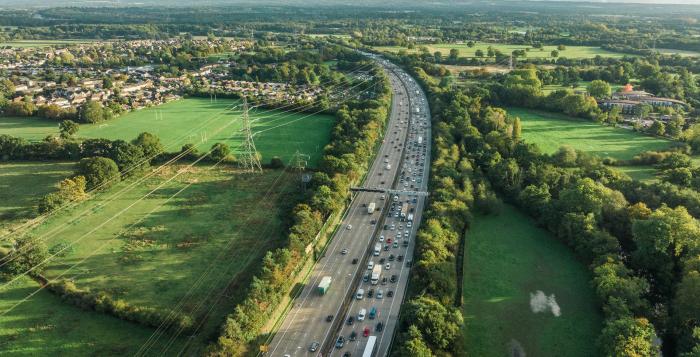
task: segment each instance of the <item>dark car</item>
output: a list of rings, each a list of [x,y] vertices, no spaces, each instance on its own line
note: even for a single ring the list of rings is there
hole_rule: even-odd
[[[385,258],[381,258],[379,261],[380,264],[384,264],[385,260]]]
[[[358,258],[353,258],[352,263],[353,264],[357,264],[358,260]]]
[[[384,327],[382,322],[378,322],[376,326],[376,330],[377,332],[381,332],[383,330],[383,326]]]
[[[397,257],[397,261],[402,262],[404,257],[402,256],[404,255],[400,255]]]
[[[317,342],[312,342],[310,346],[309,347],[309,351],[312,352],[316,352],[320,346],[321,345]]]
[[[345,340],[343,336],[339,336],[336,342],[335,347],[335,348],[339,349],[343,347],[345,343]]]
[[[349,325],[353,325],[354,321],[354,317],[353,316],[349,316],[351,317],[348,317],[347,324]]]
[[[368,299],[369,298],[372,298],[374,294],[374,289],[370,289],[367,294]]]
[[[392,297],[394,296],[394,292],[390,290],[387,292],[387,297],[391,298]]]
[[[343,357],[350,357],[351,355],[351,353],[347,351],[343,354]]]
[[[389,261],[393,261],[395,260],[395,256],[392,254],[391,254],[388,259]],[[380,259],[380,262],[381,263],[384,263],[382,262],[381,261]]]
[[[382,278],[382,283],[380,284],[385,285],[386,285],[387,281],[387,278],[385,277]]]
[[[397,277],[396,275],[392,275],[390,279],[391,284],[392,283],[395,283],[397,281]]]
[[[329,322],[333,321],[334,315],[329,315],[326,317],[326,321]]]
[[[352,333],[350,335],[349,340],[351,341],[355,341],[357,337],[357,335],[356,331],[352,331]]]

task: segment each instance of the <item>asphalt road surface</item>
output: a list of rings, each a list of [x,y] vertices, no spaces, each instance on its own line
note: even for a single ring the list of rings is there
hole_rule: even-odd
[[[366,327],[378,340],[375,356],[383,356],[387,354],[405,292],[409,274],[408,262],[412,260],[416,230],[421,218],[425,196],[394,195],[368,192],[361,192],[355,195],[339,230],[333,238],[324,256],[317,261],[300,295],[295,301],[269,346],[267,356],[317,356],[324,344],[332,355],[341,356],[347,352],[360,357],[368,339],[362,335]],[[366,179],[365,187],[418,191],[426,191],[430,159],[430,121],[427,101],[422,91],[404,71],[390,64],[380,60],[390,78],[393,94],[392,107],[383,143]],[[382,257],[385,261],[380,281],[385,277],[388,282],[375,285],[360,280],[368,271],[366,261],[371,260],[377,265]],[[368,313],[373,306],[377,312],[376,318],[347,324],[348,316],[356,318],[358,310],[364,307]],[[406,211],[414,215],[412,228],[407,227],[408,221],[395,216],[400,202],[407,206]],[[324,275],[332,277],[332,285],[325,295],[319,294],[317,286]],[[352,286],[359,281],[359,287],[365,290],[365,297],[361,300],[355,299],[356,289]],[[381,255],[375,257],[372,250],[383,234]],[[345,336],[346,342],[342,348],[333,348],[339,335]],[[378,209],[372,214],[368,214],[367,205],[373,201]],[[308,348],[315,342],[319,343],[319,350],[311,353]],[[375,289],[373,298],[366,297],[368,289]],[[377,299],[376,295],[379,289],[383,290],[383,299]],[[348,341],[354,330],[357,336],[356,341]],[[385,326],[380,332],[376,327],[380,321]],[[396,275],[396,282],[390,282],[392,275]],[[390,270],[385,270],[386,263],[390,263]],[[385,252],[388,238],[392,240]],[[396,201],[393,212],[390,205]],[[389,261],[389,255],[394,255],[393,261]],[[403,256],[402,262],[397,260],[399,255]],[[389,297],[388,291],[393,291],[393,296]]]

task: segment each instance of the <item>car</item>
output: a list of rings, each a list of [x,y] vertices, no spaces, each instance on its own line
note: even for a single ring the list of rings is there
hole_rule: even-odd
[[[383,326],[384,327],[382,322],[378,322],[376,326],[376,330],[377,332],[381,332],[383,330]]]
[[[347,230],[351,230],[352,229],[352,225],[350,224],[349,223],[346,227]]]
[[[393,261],[395,260],[395,256],[392,254],[391,254],[388,259],[389,261]]]
[[[377,300],[378,299],[382,299],[383,297],[383,290],[381,289],[379,289],[376,295]]]
[[[370,261],[367,266],[367,270],[372,270],[374,267],[374,262],[372,261]]]
[[[364,297],[364,289],[360,288],[357,292],[356,295],[356,299],[358,300],[362,300]]]
[[[394,292],[391,290],[390,289],[387,293],[387,297],[391,297],[390,298],[394,296]]]
[[[404,239],[403,245],[404,247],[408,247],[409,243],[408,239],[407,238],[405,241]]]
[[[346,248],[345,248],[341,250],[341,254],[344,255],[346,255],[348,253],[348,249]]]
[[[364,337],[368,337],[370,333],[370,331],[369,327],[365,327],[363,331],[363,335]]]
[[[353,258],[352,263],[353,265],[358,263],[358,258]]]
[[[384,277],[383,276],[381,284],[384,285],[388,284],[387,283],[387,279],[388,278]]]
[[[391,284],[392,283],[395,283],[397,280],[397,275],[392,275],[390,279]]]
[[[385,230],[389,229],[388,228],[388,226],[386,223],[383,228]]]
[[[347,320],[347,324],[349,325],[353,325],[354,321],[354,317],[353,316],[349,316]]]
[[[385,268],[385,270],[390,270],[391,266],[390,263],[386,263]]]
[[[369,282],[370,276],[368,272],[364,274],[363,279],[364,282]]]
[[[409,267],[413,266],[412,265],[412,261],[411,260],[407,260],[406,262],[406,266]]]
[[[366,309],[362,308],[363,309],[360,309],[357,316],[357,320],[360,321],[364,321],[366,314]]]
[[[380,235],[379,240],[379,242],[383,242],[385,238],[385,237],[384,235]]]
[[[385,258],[381,258],[379,261],[380,264],[384,264],[385,260]]]
[[[372,219],[370,222],[371,225],[376,225],[377,221],[376,219]]]
[[[384,247],[384,251],[389,251],[390,247],[389,245],[385,245]]]
[[[345,351],[347,352],[344,352],[343,357],[351,357],[351,353],[349,351]]]
[[[312,352],[316,352],[320,346],[321,345],[317,342],[312,342],[309,347],[309,351]]]
[[[404,257],[403,255],[399,255],[396,259],[397,261],[402,262]]]
[[[388,238],[387,241],[388,244],[391,244],[392,243],[392,239],[390,238]]]
[[[335,315],[327,315],[326,320],[327,322],[331,322],[333,320],[334,316]]]
[[[356,331],[352,331],[349,338],[350,341],[355,341],[357,337],[357,333]]]
[[[399,247],[398,242],[395,241],[392,246],[393,248],[397,248]]]
[[[345,342],[345,340],[343,336],[339,336],[336,342],[335,347],[335,348],[340,349],[344,346]]]

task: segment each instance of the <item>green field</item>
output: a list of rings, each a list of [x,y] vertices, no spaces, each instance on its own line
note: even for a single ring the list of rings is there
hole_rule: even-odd
[[[570,89],[578,91],[587,91],[587,86],[591,83],[588,81],[578,81],[578,87],[574,88],[570,86],[558,85],[544,85],[542,89],[544,93],[550,93],[556,90],[565,89]],[[614,93],[624,86],[621,85],[611,84],[611,88]]]
[[[166,310],[173,309],[192,316],[203,316],[210,307],[214,309],[191,347],[197,350],[203,346],[207,337],[214,333],[250,280],[265,253],[283,243],[285,214],[289,211],[297,186],[296,175],[277,170],[267,171],[262,175],[248,176],[230,168],[208,169],[205,165],[191,168],[147,198],[137,201],[186,166],[175,166],[115,197],[117,192],[131,182],[123,182],[70,210],[51,218],[31,233],[46,242],[50,252],[58,254],[49,263],[44,274],[48,279],[63,278],[73,279],[78,287],[104,292],[138,306],[149,306]],[[30,315],[41,315],[41,305],[34,306],[31,300],[26,305]],[[173,199],[168,198],[189,184],[193,184]],[[217,296],[228,303],[214,303]],[[22,319],[24,315],[17,314],[16,318]],[[128,208],[123,215],[118,213]]]
[[[152,334],[153,330],[99,313],[83,311],[76,307],[66,304],[57,297],[46,291],[41,291],[25,303],[6,315],[0,316],[0,355],[7,356],[132,356]],[[0,312],[8,309],[36,290],[38,285],[26,277],[19,280],[6,291],[3,291],[0,301]],[[167,341],[160,339],[152,350],[158,351],[163,349]],[[180,340],[173,342],[172,349],[179,350],[183,344]]]
[[[425,45],[431,53],[439,51],[445,56],[449,55],[450,49],[458,49],[460,57],[474,57],[477,50],[481,49],[485,55],[489,46],[505,54],[509,54],[515,50],[531,49],[527,53],[527,58],[551,58],[551,52],[557,48],[557,46],[544,46],[542,50],[533,48],[526,45],[516,45],[478,42],[474,47],[470,48],[465,44],[429,44]],[[569,46],[564,50],[559,52],[559,57],[576,59],[583,58],[593,58],[599,55],[603,57],[620,58],[625,56],[626,54],[608,51],[599,47],[585,46]],[[402,49],[415,53],[419,52],[419,47],[424,45],[417,45],[415,49],[409,50],[405,47],[395,46],[380,46],[374,47],[375,50],[384,51],[397,52]]]
[[[10,46],[17,48],[28,48],[49,47],[57,45],[67,45],[72,44],[89,43],[97,40],[79,39],[61,39],[59,40],[19,40],[3,42],[0,42],[0,47]]]
[[[37,200],[44,195],[54,190],[54,186],[61,180],[73,174],[73,163],[47,163],[41,162],[35,163],[13,162],[11,163],[0,163],[0,235],[8,227],[23,220],[33,217],[36,213]]]
[[[569,145],[576,149],[594,154],[601,157],[610,157],[620,160],[630,159],[641,152],[651,150],[657,151],[667,149],[671,144],[670,140],[647,136],[625,129],[604,126],[590,121],[568,117],[561,114],[518,108],[508,108],[508,115],[521,117],[522,123],[522,136],[528,142],[536,144],[544,153],[553,153],[563,145]]]
[[[227,142],[233,149],[242,143],[241,120],[241,110],[231,111],[225,110],[239,103],[235,100],[221,99],[214,103],[207,98],[189,98],[171,102],[163,105],[131,112],[110,121],[99,124],[89,124],[81,125],[78,136],[84,138],[133,139],[140,133],[146,131],[158,135],[168,151],[178,151],[183,144],[190,143],[197,144],[200,151],[206,151],[216,142]],[[304,154],[310,155],[310,165],[315,165],[321,157],[323,147],[329,142],[331,129],[335,121],[332,115],[292,113],[275,110],[260,109],[251,113],[251,125],[253,132],[263,131],[255,135],[255,144],[265,163],[275,156],[280,156],[286,163],[297,150]],[[0,132],[29,139],[38,140],[58,132],[57,122],[36,118],[21,118],[8,117],[0,119]]]
[[[532,220],[507,204],[499,216],[477,216],[466,237],[464,272],[464,311],[465,321],[464,338],[468,356],[516,356],[511,351],[515,345],[519,345],[524,353],[518,355],[539,356],[596,356],[595,340],[601,328],[602,319],[595,302],[595,297],[589,283],[591,277],[584,265],[578,262],[571,251],[545,231],[536,227]],[[535,313],[531,310],[531,294],[541,291],[549,297],[553,294],[562,314],[558,318],[550,311]]]

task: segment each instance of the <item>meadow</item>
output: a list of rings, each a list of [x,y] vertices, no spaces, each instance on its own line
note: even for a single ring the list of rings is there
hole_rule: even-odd
[[[557,46],[545,46],[541,49],[536,49],[526,45],[505,44],[477,42],[474,46],[470,48],[465,44],[460,44],[454,43],[417,45],[416,48],[410,50],[404,47],[396,46],[375,46],[374,50],[396,52],[403,49],[410,53],[418,53],[420,46],[426,46],[430,52],[440,51],[444,57],[449,55],[450,49],[458,49],[460,57],[476,57],[476,50],[482,50],[485,56],[489,46],[505,54],[509,54],[515,50],[527,50],[527,58],[551,58],[551,52],[557,49]],[[627,54],[609,51],[593,46],[566,46],[565,50],[559,51],[559,57],[575,59],[592,58],[598,56],[614,58],[620,58],[626,56]]]
[[[553,153],[564,145],[568,145],[576,149],[596,155],[602,158],[609,157],[620,160],[627,160],[642,152],[651,150],[657,151],[666,149],[673,143],[669,140],[648,136],[625,129],[605,126],[589,121],[569,117],[562,114],[519,108],[507,108],[509,116],[516,116],[521,118],[522,126],[522,136],[527,142],[535,144],[545,153]]]
[[[37,200],[44,195],[54,190],[55,185],[61,180],[73,174],[74,163],[50,162],[10,162],[8,163],[0,163],[0,234],[4,233],[6,228],[36,215]]]
[[[589,284],[590,274],[567,247],[545,231],[536,227],[533,221],[513,207],[506,204],[499,216],[476,216],[466,238],[464,265],[464,342],[467,356],[592,356],[597,354],[594,342],[601,328],[602,318],[595,303],[596,299]],[[536,298],[539,291],[551,298],[559,309],[559,317],[555,313],[554,304],[548,305],[546,311],[534,312],[532,303],[542,302]]]
[[[25,303],[5,315],[0,315],[0,355],[7,356],[118,356],[134,355],[153,333],[151,329],[95,312],[86,312],[65,302],[48,292],[42,290]],[[0,301],[0,311],[4,311],[18,303],[37,289],[38,285],[29,278],[23,278],[14,283],[7,291],[3,291]],[[162,350],[165,346],[166,340],[156,341],[155,351]],[[171,349],[178,350],[183,346],[182,340],[175,340]]]
[[[101,138],[131,140],[142,132],[147,131],[159,136],[167,151],[178,151],[184,144],[191,143],[197,145],[198,149],[205,152],[216,142],[225,142],[235,149],[243,142],[240,102],[232,99],[221,99],[212,103],[209,98],[186,98],[154,107],[133,111],[104,123],[81,125],[77,136],[81,138]],[[255,135],[256,147],[265,163],[275,156],[279,156],[287,163],[297,150],[304,154],[310,155],[309,166],[315,166],[322,155],[322,149],[329,142],[331,129],[335,121],[332,115],[287,112],[280,110],[257,109],[250,112],[251,128]],[[49,135],[56,135],[58,131],[57,122],[38,118],[0,117],[0,132],[33,140],[40,140]]]
[[[51,217],[28,233],[44,241],[52,256],[43,275],[49,279],[70,279],[79,287],[103,292],[137,306],[147,306],[167,311],[172,310],[194,317],[207,317],[201,329],[188,348],[194,354],[200,353],[210,335],[216,331],[250,282],[266,252],[284,244],[287,215],[298,193],[297,175],[282,170],[267,170],[262,174],[251,176],[229,167],[173,165],[144,181],[126,180],[84,202]],[[0,346],[0,354],[22,348],[30,351],[37,348],[38,341],[51,340],[50,345],[72,351],[87,348],[86,343],[98,350],[105,349],[104,355],[123,355],[122,351],[133,352],[132,341],[141,341],[154,331],[93,312],[78,313],[68,305],[46,310],[46,305],[57,299],[48,292],[43,291],[10,314],[13,327],[0,328],[0,335],[11,335],[14,342]],[[11,297],[4,304],[19,300],[39,285],[28,280],[2,293]],[[56,327],[65,314],[73,314],[68,331]],[[166,333],[151,352],[166,353],[157,349],[170,338]],[[123,338],[131,343],[117,343],[113,340],[124,333],[131,336]],[[97,338],[115,329],[115,337]],[[28,336],[20,332],[33,327]],[[178,171],[181,175],[167,183]],[[175,348],[185,339],[179,338]]]

